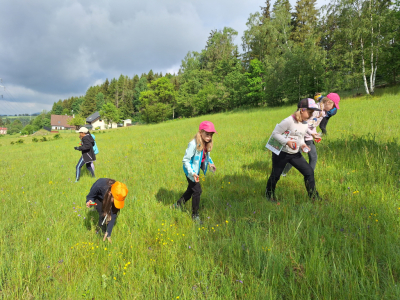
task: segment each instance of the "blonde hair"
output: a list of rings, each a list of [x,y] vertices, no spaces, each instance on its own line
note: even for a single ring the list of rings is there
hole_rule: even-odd
[[[194,137],[194,138],[196,142],[196,147],[197,151],[201,151],[205,149],[206,148],[207,150],[205,151],[210,152],[212,151],[213,144],[212,137],[210,141],[211,142],[205,143],[205,142],[201,136],[201,133],[206,131],[202,130],[199,130]]]
[[[303,108],[300,108],[294,113],[295,117],[295,118],[297,122],[302,122],[306,120],[303,120],[301,114],[301,109]],[[309,110],[311,113],[310,112],[311,116],[314,111],[310,109],[306,109]]]
[[[302,122],[302,116],[301,118],[300,108],[295,112],[294,116],[295,114],[295,118],[297,122]]]
[[[326,97],[324,97],[321,101],[321,102],[323,105],[328,104],[333,104],[335,107],[335,103],[330,99]]]

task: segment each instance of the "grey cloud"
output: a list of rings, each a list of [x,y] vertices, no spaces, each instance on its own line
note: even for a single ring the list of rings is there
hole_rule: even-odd
[[[203,0],[175,0],[171,1],[159,0],[138,1],[126,0],[73,0],[69,1],[53,0],[36,0],[32,1],[20,0],[4,0],[2,4],[0,14],[0,40],[0,77],[17,89],[33,90],[36,94],[18,93],[20,101],[50,104],[60,98],[54,98],[66,94],[65,98],[84,94],[87,88],[97,81],[118,76],[122,74],[131,76],[152,70],[156,72],[175,69],[188,51],[200,51],[204,46],[210,30],[230,26],[242,33],[246,26],[246,21],[250,13],[256,12],[265,1],[261,0]],[[240,37],[235,41],[240,45]]]

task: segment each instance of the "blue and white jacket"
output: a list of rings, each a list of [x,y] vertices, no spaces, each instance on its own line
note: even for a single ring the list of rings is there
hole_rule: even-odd
[[[201,167],[203,170],[204,174],[205,175],[206,175],[208,164],[213,164],[213,162],[210,156],[210,153],[207,152],[203,167],[201,162],[203,155],[203,151],[198,151],[196,148],[196,142],[194,138],[188,145],[185,154],[183,158],[183,169],[187,177],[194,182],[195,182],[195,180],[193,176],[195,174],[199,175]]]

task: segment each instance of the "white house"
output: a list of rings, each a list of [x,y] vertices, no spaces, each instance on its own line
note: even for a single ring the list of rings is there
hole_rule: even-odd
[[[5,134],[3,135],[7,134],[7,128],[3,127],[0,127],[0,134]]]
[[[123,125],[124,127],[129,126],[133,123],[132,122],[131,119],[125,119],[127,120],[123,120]]]
[[[61,115],[51,115],[51,129],[54,130],[75,129],[75,126],[71,125],[70,126],[67,122],[68,120],[73,118],[73,116]]]
[[[90,129],[95,130],[96,130],[97,127],[100,130],[108,129],[105,127],[108,126],[108,128],[117,128],[117,123],[107,124],[106,124],[104,120],[102,120],[100,115],[99,112],[96,112],[94,113],[88,117],[86,119],[87,124],[91,125],[93,127]]]

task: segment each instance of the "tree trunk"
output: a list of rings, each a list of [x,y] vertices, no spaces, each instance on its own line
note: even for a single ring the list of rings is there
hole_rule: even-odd
[[[365,67],[364,51],[364,47],[363,38],[361,38],[361,50],[362,66],[362,70],[363,78],[366,94],[370,95],[369,89],[368,87],[368,83],[366,78]]]
[[[373,25],[372,6],[372,0],[370,0],[370,5],[369,10],[370,8],[371,34],[371,65],[370,84],[370,94],[373,94],[375,85],[374,86],[375,78],[375,74],[374,69],[375,71],[374,62],[374,29]]]

